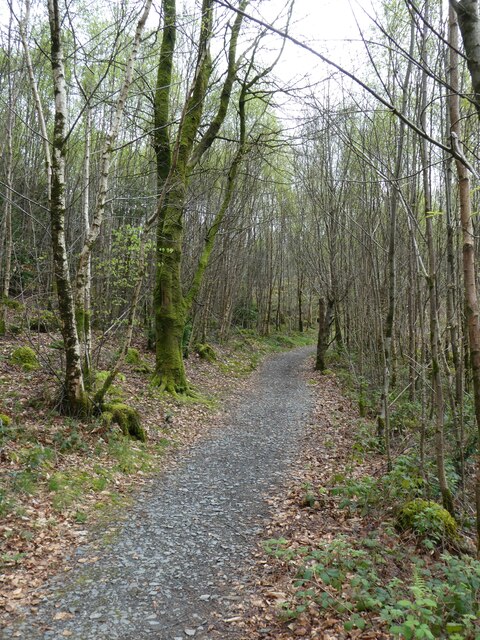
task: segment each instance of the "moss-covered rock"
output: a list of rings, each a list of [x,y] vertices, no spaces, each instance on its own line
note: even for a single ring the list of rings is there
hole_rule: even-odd
[[[199,343],[195,345],[195,350],[201,359],[207,360],[209,362],[214,362],[217,358],[215,351],[212,346],[206,343],[203,344]]]
[[[50,311],[43,311],[37,316],[31,318],[29,322],[29,326],[30,330],[39,332],[40,333],[47,333],[56,330],[58,327],[58,323],[54,314]]]
[[[147,435],[141,424],[139,413],[134,408],[122,403],[112,403],[110,404],[105,404],[102,411],[102,419],[107,426],[111,426],[112,423],[118,424],[124,435],[144,442],[147,440]]]
[[[7,427],[11,425],[12,421],[12,420],[8,415],[1,413],[0,414],[0,427]]]
[[[10,357],[10,363],[21,366],[25,371],[31,371],[39,368],[39,364],[37,356],[33,349],[27,346],[23,347],[19,347],[13,351]]]
[[[400,510],[397,516],[396,524],[398,529],[402,531],[411,530],[418,536],[423,539],[427,539],[431,540],[437,544],[444,543],[453,543],[459,539],[458,525],[452,515],[438,503],[420,498],[417,498],[406,503]]]

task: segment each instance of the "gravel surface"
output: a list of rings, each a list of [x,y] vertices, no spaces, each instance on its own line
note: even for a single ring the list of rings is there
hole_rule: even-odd
[[[56,576],[41,593],[43,600],[36,615],[29,614],[13,627],[2,630],[1,638],[94,640],[183,640],[189,637],[205,639],[212,637],[216,616],[229,608],[229,584],[246,579],[254,562],[255,545],[268,509],[265,498],[281,485],[294,460],[306,420],[311,408],[311,397],[300,371],[312,349],[304,348],[269,358],[254,375],[252,388],[225,419],[225,426],[195,446],[174,470],[156,479],[135,497],[135,504],[117,535],[99,552],[97,544],[78,548],[72,561],[75,567],[72,571]]]

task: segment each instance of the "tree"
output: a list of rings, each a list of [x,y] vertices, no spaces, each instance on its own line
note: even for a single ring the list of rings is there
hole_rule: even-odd
[[[193,172],[214,142],[226,118],[238,69],[237,47],[246,1],[242,0],[231,26],[228,50],[227,68],[214,113],[201,136],[197,139],[200,128],[212,70],[209,48],[212,37],[213,0],[204,0],[202,6],[201,23],[198,35],[196,67],[193,82],[185,100],[175,141],[171,142],[168,130],[170,123],[170,91],[176,35],[176,9],[174,0],[166,0],[164,7],[164,31],[158,69],[155,102],[155,150],[157,162],[157,182],[161,193],[158,206],[156,282],[154,296],[156,355],[155,384],[172,394],[189,392],[184,368],[182,343],[187,317],[197,295],[218,231],[231,199],[239,166],[245,151],[245,102],[251,87],[266,75],[267,71],[255,74],[253,78],[246,77],[240,90],[239,104],[240,140],[228,173],[226,193],[214,221],[207,234],[189,291],[184,291],[181,280],[185,206],[189,186]]]
[[[49,0],[48,4],[51,50],[51,61],[55,102],[55,118],[53,140],[50,210],[54,267],[62,334],[65,347],[65,378],[62,405],[66,414],[86,414],[93,410],[92,402],[86,392],[82,366],[78,324],[84,333],[84,302],[90,252],[99,232],[102,222],[107,190],[111,157],[115,140],[118,133],[126,97],[131,81],[131,77],[140,39],[151,5],[151,0],[147,1],[138,23],[132,51],[127,64],[124,82],[117,101],[111,129],[107,137],[103,150],[98,195],[92,224],[80,256],[77,272],[75,292],[72,286],[65,232],[66,204],[66,164],[68,133],[67,91],[62,36],[62,18],[59,8],[58,0]]]

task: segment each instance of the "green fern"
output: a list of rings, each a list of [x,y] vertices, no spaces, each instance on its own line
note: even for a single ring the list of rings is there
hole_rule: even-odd
[[[420,574],[418,566],[414,564],[412,578],[413,583],[410,588],[416,599],[423,599],[428,597],[431,595],[429,590],[427,587],[424,576]]]

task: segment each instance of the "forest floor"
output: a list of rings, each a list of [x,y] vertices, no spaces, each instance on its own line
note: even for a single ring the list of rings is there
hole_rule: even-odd
[[[126,640],[148,638],[172,640],[188,637],[228,640],[307,638],[478,638],[480,631],[466,592],[444,590],[447,580],[471,584],[480,593],[480,568],[467,558],[459,565],[454,556],[442,555],[446,545],[422,546],[417,536],[395,531],[392,488],[397,480],[386,472],[385,456],[377,448],[372,422],[358,417],[358,407],[336,373],[318,374],[303,348],[268,358],[258,371],[252,372],[269,348],[287,346],[287,341],[264,345],[249,339],[233,350],[219,349],[215,363],[191,358],[188,375],[206,399],[204,404],[181,404],[166,400],[145,384],[150,355],[141,353],[141,363],[126,365],[118,394],[139,409],[149,433],[149,444],[127,442],[119,435],[108,438],[103,426],[66,422],[49,409],[52,387],[38,371],[21,372],[7,360],[14,343],[2,342],[0,363],[3,403],[0,412],[15,417],[14,426],[2,433],[1,518],[2,574],[0,578],[1,638]],[[438,592],[466,603],[461,618],[437,619],[436,608],[448,611]],[[404,439],[394,452],[399,461],[410,445]],[[402,483],[409,474],[400,469]]]

